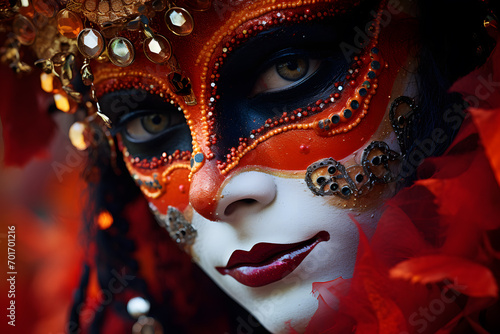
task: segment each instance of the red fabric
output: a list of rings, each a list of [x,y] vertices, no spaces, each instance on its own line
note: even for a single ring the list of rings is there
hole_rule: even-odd
[[[56,125],[50,116],[47,111],[47,103],[42,103],[51,96],[44,94],[40,87],[40,80],[36,74],[32,74],[26,77],[18,78],[12,70],[6,66],[0,66],[0,76],[3,78],[0,81],[0,116],[4,146],[4,163],[8,166],[17,166],[21,167],[28,163],[31,159],[38,155],[44,156],[55,131]]]
[[[495,174],[496,180],[500,185],[500,150],[498,149],[500,146],[500,132],[498,126],[500,123],[500,108],[492,110],[471,109],[470,112],[476,126],[479,130],[479,134],[486,152],[487,157],[492,168]],[[497,95],[500,97],[500,90]]]
[[[431,255],[420,257],[403,262],[391,269],[390,276],[394,278],[400,278],[410,280],[414,283],[426,284],[440,282],[453,277],[461,277],[460,285],[451,286],[456,290],[469,296],[476,297],[496,297],[498,294],[498,287],[490,270],[479,264],[462,258],[445,255]]]
[[[455,324],[463,317],[470,319],[471,326],[479,333],[484,331],[474,317],[478,311],[491,305],[498,295],[498,279],[493,272],[498,253],[484,243],[490,232],[500,229],[500,207],[493,202],[500,198],[500,192],[484,150],[478,143],[479,138],[474,124],[467,120],[461,135],[444,156],[427,160],[419,169],[419,173],[433,171],[430,178],[417,180],[413,186],[402,191],[388,203],[373,238],[369,242],[361,231],[357,262],[349,293],[344,294],[336,281],[315,284],[314,288],[319,294],[319,308],[308,326],[308,333],[418,333],[450,333]],[[451,288],[449,294],[457,294],[456,300],[447,304],[448,299],[440,294]],[[327,300],[332,298],[340,300],[338,310],[334,310]],[[432,321],[427,320],[419,311],[430,309],[441,311],[427,314]],[[466,306],[459,307],[458,299]],[[437,232],[438,238],[429,238]]]
[[[499,108],[500,106],[500,47],[496,47],[485,64],[476,70],[454,83],[450,90],[453,92],[461,93],[472,108],[490,109]]]
[[[500,47],[497,47],[490,56],[485,64],[481,67],[455,83],[450,90],[462,94],[471,106],[469,111],[480,136],[488,158],[496,177],[497,182],[500,182],[500,151],[497,149],[500,144],[500,133],[497,129],[500,122]]]
[[[417,170],[417,181],[388,201],[374,236],[368,241],[360,229],[358,255],[353,278],[345,282],[334,281],[314,284],[313,289],[318,294],[319,306],[307,329],[307,333],[382,333],[386,334],[417,333],[489,333],[490,328],[483,328],[484,323],[499,330],[498,309],[488,318],[489,308],[495,309],[498,296],[500,245],[500,150],[500,108],[500,92],[494,92],[500,85],[500,48],[497,48],[486,64],[453,86],[453,90],[461,92],[470,102],[477,101],[476,108],[471,108],[459,134],[444,156],[427,159]],[[480,322],[480,311],[484,317]]]

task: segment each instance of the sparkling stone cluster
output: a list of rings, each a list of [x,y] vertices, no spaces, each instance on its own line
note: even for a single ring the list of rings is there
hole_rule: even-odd
[[[120,33],[130,31],[144,34],[142,46],[144,54],[151,62],[161,65],[169,64],[174,71],[167,78],[173,92],[184,99],[187,104],[197,104],[192,90],[190,80],[180,69],[173,53],[171,44],[166,37],[152,30],[150,20],[162,11],[164,23],[171,33],[178,36],[186,36],[192,33],[194,26],[194,20],[188,10],[165,0],[24,0],[9,7],[4,16],[12,19],[12,37],[8,39],[1,51],[2,60],[9,62],[12,68],[18,72],[31,72],[31,66],[22,62],[20,47],[25,46],[32,46],[40,49],[40,42],[49,53],[34,64],[42,69],[41,81],[43,90],[53,94],[56,107],[65,112],[74,113],[78,108],[78,103],[82,102],[82,95],[73,89],[72,82],[74,69],[77,59],[74,53],[77,48],[84,59],[80,72],[83,83],[91,88],[90,95],[93,114],[86,117],[93,120],[98,114],[109,127],[109,120],[100,110],[94,85],[94,76],[90,66],[91,60],[108,61],[117,66],[124,67],[131,65],[136,57],[136,48],[132,42]],[[78,122],[71,128],[70,137],[78,149],[85,150],[90,144],[89,126],[86,118],[85,122]],[[183,1],[191,10],[204,11],[210,8],[212,0]],[[50,27],[53,31],[54,36],[49,35],[45,36],[45,27]],[[61,39],[60,43],[52,43],[57,36]]]

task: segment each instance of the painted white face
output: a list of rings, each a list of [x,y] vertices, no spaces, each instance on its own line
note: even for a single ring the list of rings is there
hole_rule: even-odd
[[[223,185],[216,213],[220,221],[211,221],[194,212],[192,223],[198,233],[193,249],[194,258],[203,269],[222,289],[243,306],[269,330],[274,333],[287,332],[287,323],[300,332],[304,330],[319,304],[312,292],[312,283],[329,281],[339,278],[347,279],[352,277],[357,252],[359,233],[355,221],[359,223],[365,235],[372,236],[381,214],[381,203],[395,192],[393,187],[388,185],[372,190],[374,198],[359,201],[317,196],[308,187],[304,179],[304,171],[284,176],[277,172],[257,168],[237,173]],[[246,260],[259,262],[258,269],[247,271],[241,269],[233,276],[221,273],[217,268],[226,267],[244,267]],[[237,257],[235,262],[230,262],[237,250],[251,251],[249,257]],[[356,156],[342,163],[349,167],[360,157],[361,149]],[[259,249],[256,245],[267,244]],[[301,256],[307,254],[301,261]]]
[[[298,330],[303,330],[317,308],[317,301],[312,292],[312,283],[327,281],[341,277],[348,278],[352,276],[356,255],[358,239],[357,227],[349,216],[350,212],[362,223],[368,232],[375,228],[378,217],[378,210],[371,210],[361,213],[331,206],[326,198],[319,198],[310,191],[303,179],[285,178],[259,171],[247,171],[234,176],[221,191],[224,197],[217,210],[224,222],[212,222],[195,213],[192,223],[199,233],[193,250],[198,257],[198,263],[215,282],[234,299],[239,302],[269,330],[274,333],[286,332],[285,322],[291,321],[291,325]],[[309,240],[325,230],[331,239],[319,242],[292,273],[278,281],[258,287],[251,287],[241,283],[229,275],[222,275],[215,267],[226,267],[232,254],[237,250],[249,250],[258,243],[283,244],[293,244]],[[265,271],[256,275],[255,280],[269,280]],[[244,198],[254,199],[254,202],[237,202]],[[234,207],[229,214],[223,214],[232,204]]]

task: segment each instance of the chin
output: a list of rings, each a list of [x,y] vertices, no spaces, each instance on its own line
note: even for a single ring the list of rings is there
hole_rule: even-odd
[[[318,257],[323,257],[325,251],[317,246],[317,253],[312,254],[292,273],[279,281],[260,287],[248,287],[238,282],[231,277],[221,275],[216,271],[199,262],[199,264],[217,285],[251,314],[259,323],[250,318],[239,324],[249,332],[253,328],[261,325],[272,333],[289,333],[291,328],[300,333],[304,332],[308,324],[318,307],[318,301],[313,292],[313,283],[329,280],[330,273],[318,273]],[[347,270],[352,275],[351,268]]]
[[[318,301],[315,296],[311,293],[311,286],[308,284],[297,286],[287,290],[286,285],[294,285],[290,282],[284,286],[274,288],[274,291],[267,297],[265,301],[240,301],[243,305],[266,329],[272,333],[289,333],[291,328],[300,333],[304,332],[308,324],[318,307]],[[256,292],[257,296],[260,293]]]
[[[199,264],[202,268],[221,289],[248,311],[271,333],[289,333],[291,328],[300,333],[304,332],[310,320],[318,308],[318,301],[313,291],[313,283],[318,282],[323,282],[338,278],[340,283],[343,278],[350,278],[354,269],[355,249],[350,250],[348,259],[344,259],[342,269],[343,275],[339,276],[339,272],[335,272],[331,264],[325,264],[325,260],[334,256],[336,246],[325,243],[318,245],[300,265],[290,274],[278,281],[261,287],[248,287],[238,282],[232,277],[222,275],[207,264],[206,259],[201,258]],[[260,325],[249,319],[240,325],[248,330]],[[335,307],[337,300],[329,300],[329,305]]]

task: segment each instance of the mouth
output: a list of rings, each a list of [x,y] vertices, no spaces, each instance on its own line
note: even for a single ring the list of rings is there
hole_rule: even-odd
[[[328,241],[330,237],[329,233],[325,231],[321,231],[310,239],[298,243],[290,244],[281,244],[261,243],[254,245],[250,251],[237,250],[233,252],[225,267],[218,267],[214,268],[222,275],[228,275],[232,277],[240,283],[250,287],[259,287],[267,285],[282,279],[294,271],[310,252],[322,241]]]

